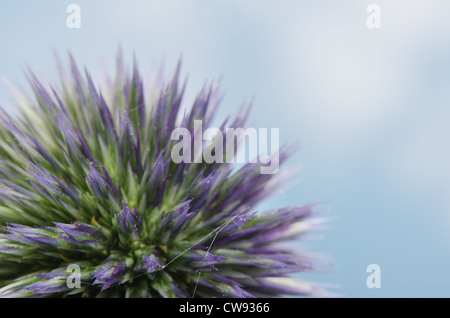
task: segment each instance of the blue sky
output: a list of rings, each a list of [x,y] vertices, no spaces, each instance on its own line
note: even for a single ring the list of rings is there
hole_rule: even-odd
[[[144,73],[164,61],[168,72],[172,71],[179,57],[183,56],[183,74],[189,78],[187,100],[191,100],[206,80],[223,76],[222,86],[226,93],[220,115],[234,113],[245,99],[255,97],[251,123],[258,127],[279,127],[281,143],[300,141],[302,149],[288,162],[301,168],[292,179],[295,185],[261,205],[261,209],[330,199],[324,215],[335,218],[331,228],[320,232],[321,238],[308,241],[311,250],[328,254],[333,262],[332,272],[308,275],[309,279],[340,285],[335,291],[347,297],[449,297],[450,237],[450,148],[450,50],[450,3],[443,0],[388,1],[334,0],[275,1],[271,0],[199,0],[131,1],[43,1],[2,1],[0,5],[0,76],[25,86],[24,68],[28,65],[44,77],[55,79],[54,51],[63,56],[68,50],[95,75],[100,61],[111,69],[119,44],[130,62],[134,52]],[[381,9],[381,29],[372,30],[366,27],[367,5],[377,2]],[[381,266],[381,289],[366,288],[366,266],[373,263]],[[68,29],[66,8],[71,2],[81,6],[81,29]],[[0,105],[13,110],[12,98],[5,86],[0,86]]]

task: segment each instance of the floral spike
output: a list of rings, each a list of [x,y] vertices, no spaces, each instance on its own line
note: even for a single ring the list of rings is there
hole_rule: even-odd
[[[158,78],[149,89],[145,87],[135,60],[130,74],[126,73],[120,53],[117,62],[117,74],[104,87],[97,87],[88,71],[81,72],[70,54],[68,72],[59,65],[61,84],[49,86],[31,72],[27,74],[35,98],[27,98],[17,119],[0,109],[0,284],[0,297],[260,297],[275,297],[287,295],[320,295],[320,285],[293,279],[291,274],[314,271],[317,263],[314,258],[282,247],[282,243],[295,239],[314,228],[316,205],[285,208],[266,212],[256,212],[256,206],[266,197],[276,192],[287,173],[259,174],[260,164],[248,163],[239,168],[229,163],[174,163],[170,148],[176,143],[170,138],[175,128],[183,127],[192,132],[189,144],[194,147],[194,120],[202,120],[204,129],[210,127],[222,96],[216,83],[205,86],[196,97],[190,110],[181,106],[187,84],[179,85],[180,63],[172,79],[166,83]],[[250,114],[249,107],[241,109],[240,116],[223,121],[219,130],[225,132],[226,127],[242,128]],[[67,269],[70,264],[79,266],[82,285],[72,289],[66,282],[71,274]],[[280,150],[280,163],[284,163],[291,153],[290,148]]]

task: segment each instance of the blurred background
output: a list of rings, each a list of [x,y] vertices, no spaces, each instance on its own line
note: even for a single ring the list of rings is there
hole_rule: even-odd
[[[181,55],[183,60],[183,75],[188,77],[186,101],[191,101],[205,81],[222,76],[222,86],[226,93],[219,116],[235,113],[244,100],[255,98],[251,122],[257,128],[280,128],[281,143],[300,141],[301,148],[288,164],[300,167],[300,172],[292,178],[293,186],[262,204],[261,209],[326,200],[324,216],[335,218],[331,228],[318,232],[319,236],[307,242],[310,250],[328,255],[332,265],[326,273],[299,275],[307,279],[339,285],[332,290],[345,297],[450,297],[450,265],[450,108],[450,2],[443,0],[342,0],[200,0],[120,1],[116,0],[10,1],[0,3],[0,77],[26,87],[24,71],[28,65],[45,79],[56,80],[55,52],[65,59],[67,51],[71,51],[78,62],[88,67],[96,79],[101,69],[99,63],[112,73],[118,46],[122,47],[127,62],[131,64],[134,53],[144,75],[163,63],[168,74],[172,73]],[[381,289],[370,289],[366,286],[367,266],[374,263],[381,266]],[[368,29],[366,7],[373,2],[381,7],[381,29]],[[81,29],[68,29],[66,8],[73,2],[81,7]],[[0,106],[13,111],[13,98],[5,85],[0,85]]]

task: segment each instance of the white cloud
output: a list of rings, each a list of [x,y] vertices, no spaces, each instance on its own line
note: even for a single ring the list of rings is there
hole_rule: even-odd
[[[306,101],[308,105],[297,110],[297,116],[308,116],[311,127],[316,127],[317,131],[347,144],[361,139],[362,134],[372,134],[381,128],[384,123],[393,120],[402,120],[399,116],[405,109],[407,100],[413,85],[410,69],[415,67],[415,59],[423,53],[423,48],[434,35],[438,41],[447,42],[440,38],[449,27],[450,22],[447,18],[450,7],[450,3],[438,0],[424,1],[374,1],[381,5],[382,25],[381,30],[369,30],[364,23],[367,16],[364,5],[359,1],[343,4],[339,7],[324,4],[321,11],[314,5],[310,5],[311,17],[297,13],[288,14],[281,28],[279,32],[283,35],[283,48],[279,50],[280,58],[285,61],[283,67],[291,81],[299,99]]]

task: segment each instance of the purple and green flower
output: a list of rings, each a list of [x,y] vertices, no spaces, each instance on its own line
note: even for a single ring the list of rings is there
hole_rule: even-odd
[[[82,72],[71,57],[69,70],[60,67],[61,80],[59,86],[47,85],[30,71],[29,78],[34,98],[20,98],[20,111],[14,116],[1,109],[0,118],[0,297],[226,297],[275,297],[287,295],[320,295],[321,287],[292,276],[315,269],[315,259],[282,244],[309,232],[315,223],[316,205],[312,204],[257,213],[256,206],[264,199],[277,191],[286,174],[261,174],[258,164],[249,163],[239,167],[226,163],[174,163],[171,159],[171,132],[178,127],[193,128],[194,120],[201,120],[206,128],[211,125],[221,96],[216,83],[205,87],[197,96],[191,108],[182,108],[185,86],[179,84],[179,66],[170,82],[156,80],[146,89],[136,64],[128,73],[119,57],[117,75],[101,87],[96,86],[88,71]],[[77,264],[81,270],[81,288],[70,288],[66,282],[71,272],[66,269],[71,264]],[[244,109],[243,114],[225,122],[221,127],[243,127],[249,112]],[[279,152],[280,164],[286,161],[293,149],[285,148]]]

